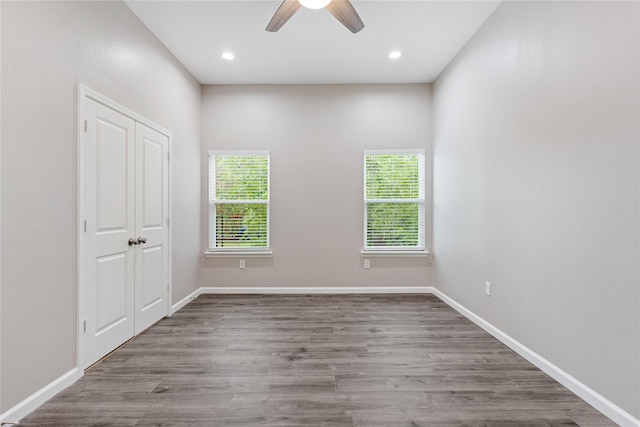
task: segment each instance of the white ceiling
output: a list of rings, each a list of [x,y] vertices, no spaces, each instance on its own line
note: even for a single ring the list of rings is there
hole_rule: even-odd
[[[310,10],[302,7],[277,33],[269,33],[264,29],[281,3],[277,0],[193,1],[150,1],[128,0],[126,4],[194,76],[201,84],[317,84],[340,83],[420,83],[433,81],[497,7],[501,1],[351,0],[366,27],[355,35],[345,28],[326,10]],[[402,57],[393,61],[387,57],[391,50],[402,50]],[[232,61],[223,60],[220,55],[226,51],[234,52],[236,59]]]

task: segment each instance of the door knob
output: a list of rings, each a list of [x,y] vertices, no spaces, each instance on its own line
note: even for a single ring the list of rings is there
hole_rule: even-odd
[[[140,243],[136,240],[132,238],[131,237],[128,241],[128,245],[131,246],[139,244]]]
[[[147,239],[143,237],[139,237],[137,240],[137,244],[143,244],[147,242]]]

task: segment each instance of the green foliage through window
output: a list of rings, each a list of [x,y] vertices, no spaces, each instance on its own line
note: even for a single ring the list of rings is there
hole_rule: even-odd
[[[367,246],[372,247],[414,247],[419,245],[419,207],[417,203],[369,203],[367,206]]]
[[[216,200],[268,200],[268,156],[264,155],[217,155],[215,159],[216,183]]]
[[[365,205],[366,215],[365,248],[419,248],[424,246],[422,240],[424,225],[424,155],[420,153],[365,153]]]
[[[252,248],[269,247],[268,233],[269,168],[269,159],[268,154],[210,154],[210,240],[209,247],[214,248]]]

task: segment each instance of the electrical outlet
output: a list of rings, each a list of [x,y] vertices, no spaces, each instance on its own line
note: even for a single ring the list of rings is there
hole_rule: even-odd
[[[239,267],[240,269],[244,269],[245,267],[245,260],[241,259],[239,263]]]
[[[485,284],[485,294],[488,296],[492,295],[491,294],[491,283],[488,281],[486,281]]]
[[[370,259],[364,259],[364,267],[365,269],[369,269],[370,267]]]

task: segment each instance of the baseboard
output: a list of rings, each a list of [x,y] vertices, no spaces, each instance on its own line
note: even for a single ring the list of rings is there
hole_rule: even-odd
[[[83,371],[76,368],[75,367],[24,400],[0,415],[0,422],[5,423],[18,423],[20,419],[24,417],[58,393],[71,385],[79,379],[83,375]]]
[[[433,293],[433,287],[427,286],[401,286],[397,287],[391,286],[383,287],[200,287],[200,294],[390,294]]]
[[[198,288],[190,294],[171,306],[171,312],[169,313],[169,317],[185,306],[190,302],[198,297],[202,292],[201,292],[203,288]]]
[[[581,382],[549,361],[477,315],[434,287],[433,294],[471,321],[483,329],[511,349],[557,381],[606,416],[621,426],[627,427],[640,426],[640,421],[627,412]]]

